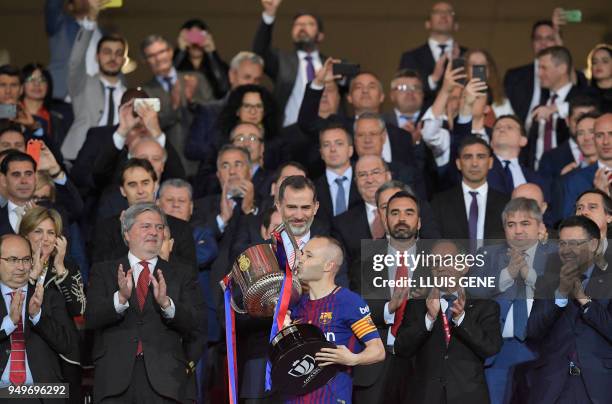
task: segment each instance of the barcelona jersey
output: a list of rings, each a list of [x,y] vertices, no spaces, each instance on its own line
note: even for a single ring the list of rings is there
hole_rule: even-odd
[[[362,351],[365,342],[379,337],[377,330],[371,318],[369,307],[359,295],[347,289],[339,287],[329,295],[317,300],[311,300],[308,294],[304,294],[295,306],[291,308],[291,317],[294,322],[312,324],[320,328],[328,341],[338,345],[344,345],[355,354]],[[329,382],[324,386],[308,394],[291,398],[287,403],[304,404],[346,404],[351,403],[352,387],[352,381],[348,367],[341,371]]]

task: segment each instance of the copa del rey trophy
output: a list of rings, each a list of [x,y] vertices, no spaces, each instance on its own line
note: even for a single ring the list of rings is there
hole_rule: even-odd
[[[235,313],[246,314],[255,317],[273,317],[273,325],[271,330],[269,352],[270,360],[266,372],[266,390],[274,390],[286,395],[301,395],[320,387],[335,375],[336,369],[321,368],[314,362],[314,355],[323,347],[336,346],[327,342],[320,328],[309,324],[295,324],[283,329],[283,324],[288,308],[299,300],[302,290],[297,274],[297,259],[292,260],[293,267],[290,266],[289,257],[300,253],[295,239],[289,227],[283,223],[272,232],[272,243],[258,244],[248,248],[236,258],[231,271],[220,283],[224,292],[225,304],[226,336],[230,403],[238,403],[235,339]],[[240,288],[243,304],[241,309],[234,299],[233,288],[236,284]]]

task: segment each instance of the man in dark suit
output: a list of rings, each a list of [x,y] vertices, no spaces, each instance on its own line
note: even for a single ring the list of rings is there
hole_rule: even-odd
[[[32,285],[28,283],[29,275],[32,264],[32,251],[29,242],[21,236],[13,235],[5,235],[0,238],[0,254],[3,258],[0,262],[0,289],[2,293],[2,299],[0,303],[0,315],[4,319],[0,331],[0,372],[2,376],[0,380],[0,389],[5,389],[10,385],[30,385],[34,383],[62,383],[59,354],[70,354],[77,337],[73,331],[73,326],[66,310],[66,304],[61,294],[52,288],[45,290],[42,284]]]
[[[591,97],[584,95],[578,95],[569,102],[569,113],[566,121],[570,136],[568,140],[562,143],[557,147],[548,151],[543,154],[539,164],[538,173],[547,179],[552,180],[559,177],[576,168],[585,168],[589,163],[590,155],[593,151],[593,141],[588,142],[584,139],[590,137],[588,133],[581,133],[579,138],[577,126],[578,121],[583,115],[592,113],[597,110],[596,101]]]
[[[565,121],[569,114],[569,102],[583,90],[579,85],[574,85],[571,78],[573,66],[571,54],[568,49],[561,46],[552,46],[541,51],[537,54],[538,66],[538,77],[542,87],[549,90],[549,98],[541,98],[539,103],[532,113],[533,122],[530,127],[528,147],[523,151],[522,160],[530,167],[537,169],[543,153],[556,147],[569,139],[570,135]]]
[[[421,225],[419,200],[410,193],[393,188],[388,190],[395,193],[385,201],[384,220],[389,238],[369,244],[365,261],[355,261],[351,272],[360,278],[359,288],[370,309],[373,321],[377,328],[387,352],[384,363],[354,368],[355,402],[362,403],[402,402],[406,392],[402,377],[410,378],[413,371],[410,361],[396,356],[393,348],[396,334],[402,321],[409,289],[398,284],[392,287],[382,282],[395,281],[407,283],[415,270],[395,261],[392,265],[384,265],[380,268],[381,262],[378,258],[385,254],[396,257],[396,253],[415,256],[418,250],[417,239]]]
[[[340,122],[331,124],[321,131],[319,139],[321,159],[325,162],[325,174],[314,181],[319,203],[319,209],[316,217],[330,222],[333,217],[343,213],[361,201],[354,179],[351,158],[353,154],[353,139]]]
[[[128,207],[138,203],[153,203],[155,199],[155,192],[157,181],[157,175],[148,160],[132,158],[124,165],[121,177],[121,194],[127,199]],[[109,218],[101,219],[95,227],[92,244],[92,263],[117,259],[125,254],[127,250],[120,227],[120,214]],[[193,269],[195,275],[197,271],[195,249],[191,226],[187,222],[170,216],[167,220],[170,236],[174,240],[172,250],[169,256],[163,257],[173,263],[176,261]]]
[[[431,275],[439,280],[445,280],[443,288],[431,288],[426,299],[409,299],[406,305],[403,320],[397,334],[394,347],[396,355],[413,360],[416,371],[410,376],[400,381],[408,385],[405,403],[437,403],[456,404],[468,402],[473,403],[489,403],[489,397],[484,372],[484,361],[498,352],[503,344],[499,324],[499,305],[491,300],[466,296],[465,290],[460,286],[460,279],[467,273],[467,267],[445,262],[433,266]],[[438,254],[455,256],[460,255],[461,248],[453,241],[438,241],[431,247],[431,254]],[[417,285],[427,277],[413,273]]]
[[[417,123],[427,108],[424,106],[424,85],[419,73],[414,70],[406,69],[402,69],[396,73],[390,84],[390,98],[393,104],[393,111],[383,114],[386,123],[402,128],[413,134],[413,140],[416,144],[420,139],[420,132]]]
[[[563,182],[563,186],[562,217],[566,217],[572,214],[574,210],[574,205],[577,199],[578,195],[587,190],[593,188],[597,188],[609,193],[610,177],[609,173],[612,166],[612,132],[612,113],[608,113],[599,117],[595,122],[595,146],[597,150],[597,162],[587,167],[572,171],[562,178]]]
[[[466,137],[459,147],[457,159],[455,163],[462,176],[462,184],[434,196],[432,203],[440,233],[443,238],[470,240],[471,248],[475,247],[477,240],[503,238],[503,227],[501,221],[501,214],[509,197],[490,188],[487,182],[487,175],[493,164],[492,150],[484,140],[477,137]]]
[[[470,276],[482,278],[495,278],[494,288],[481,288],[471,291],[473,295],[494,298],[500,306],[500,327],[504,341],[500,352],[495,356],[487,359],[485,374],[492,404],[510,403],[517,399],[517,386],[515,381],[520,375],[516,374],[517,365],[536,358],[535,347],[525,343],[527,321],[532,308],[535,285],[537,278],[543,275],[549,255],[557,253],[554,243],[539,243],[544,216],[535,200],[524,198],[513,198],[506,206],[502,214],[505,233],[505,242],[487,247],[480,251],[484,258],[484,265],[471,267]]]
[[[544,276],[538,279],[536,286],[535,299],[527,327],[527,338],[537,343],[539,358],[531,365],[526,377],[529,386],[528,395],[522,402],[533,403],[551,402],[562,403],[608,402],[608,387],[612,381],[612,377],[606,359],[612,357],[612,343],[608,339],[612,315],[612,273],[608,270],[603,270],[594,260],[600,241],[600,230],[592,220],[579,216],[571,216],[563,221],[559,228],[559,257],[549,263]]]
[[[510,195],[514,188],[526,183],[537,183],[544,191],[548,201],[550,197],[549,185],[542,177],[520,163],[519,156],[521,151],[527,144],[527,138],[523,126],[517,117],[513,115],[506,115],[497,118],[493,126],[490,143],[494,155],[492,168],[488,171],[487,182],[492,189],[505,194]]]
[[[295,51],[283,51],[272,48],[272,34],[278,8],[282,0],[262,0],[262,19],[259,25],[253,41],[253,51],[264,59],[264,70],[274,83],[274,93],[278,106],[284,113],[283,127],[294,124],[297,120],[306,85],[314,79],[315,72],[321,68],[326,58],[319,53],[319,45],[324,39],[323,25],[321,19],[312,13],[300,12],[294,16],[291,32],[291,38],[295,48]]]
[[[431,32],[427,43],[417,48],[404,52],[401,57],[399,65],[399,69],[411,69],[416,70],[425,82],[425,89],[429,98],[433,99],[433,95],[438,89],[446,67],[446,62],[463,54],[467,49],[459,46],[452,34],[457,31],[459,26],[455,18],[455,12],[453,6],[446,2],[437,2],[433,6],[428,19],[425,23],[425,28]]]
[[[169,263],[159,257],[164,237],[164,230],[167,225],[166,218],[162,211],[152,203],[136,203],[126,210],[121,220],[122,235],[128,245],[128,254],[112,261],[95,264],[92,269],[88,296],[89,302],[85,315],[87,328],[96,331],[93,356],[96,367],[94,383],[94,395],[96,403],[113,402],[157,403],[176,402],[195,399],[195,383],[193,373],[196,361],[200,358],[204,344],[204,304],[195,278],[191,268]]]
[[[173,65],[173,50],[168,41],[159,35],[150,35],[143,40],[141,47],[141,51],[149,66],[154,76],[142,86],[151,97],[160,98],[160,108],[159,121],[161,128],[179,154],[188,175],[194,175],[197,168],[196,164],[186,159],[184,151],[187,135],[193,119],[192,112],[196,105],[213,100],[213,91],[205,76],[198,72],[177,72]]]

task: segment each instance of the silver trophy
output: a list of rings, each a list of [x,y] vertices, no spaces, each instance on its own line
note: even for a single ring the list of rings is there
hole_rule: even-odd
[[[281,269],[273,249],[281,247],[267,243],[259,244],[249,247],[236,258],[229,276],[239,287],[242,293],[244,308],[239,307],[231,297],[231,306],[235,312],[256,317],[272,317],[277,303],[280,298],[280,294],[285,272],[284,268]],[[301,294],[302,288],[296,274],[297,258],[291,270],[293,274],[291,296],[291,304],[296,303]],[[281,234],[285,231],[295,251],[299,252],[295,238],[288,227],[283,223],[272,232]],[[225,289],[225,284],[220,282],[222,288]],[[273,236],[273,241],[277,240]]]

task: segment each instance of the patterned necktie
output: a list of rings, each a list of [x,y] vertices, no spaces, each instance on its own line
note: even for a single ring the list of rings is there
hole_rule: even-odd
[[[294,269],[297,253],[299,251],[301,251],[305,243],[303,243],[300,239],[296,240],[296,243],[298,247],[298,251],[295,250],[295,249],[291,251],[289,258],[289,262],[290,268]]]
[[[404,314],[407,302],[406,298],[396,310],[394,314],[394,322],[391,328],[391,332],[394,337],[397,336],[397,333],[404,317]],[[395,280],[403,279],[404,282],[408,282],[408,268],[403,265],[398,267],[396,271]]]
[[[138,278],[136,291],[138,304],[141,311],[143,310],[146,299],[148,293],[149,277],[150,273],[149,268],[149,262],[145,261],[138,262],[143,268]],[[140,339],[138,341],[137,351],[136,355],[142,354],[143,350],[142,343]]]
[[[503,160],[504,166],[504,172],[506,179],[506,191],[511,194],[514,189],[514,184],[512,174],[510,167],[511,161],[507,160]]]
[[[374,211],[374,219],[371,224],[370,226],[371,236],[372,234],[372,239],[378,239],[382,238],[385,234],[385,231],[377,208]]]
[[[315,76],[315,71],[313,61],[313,57],[309,54],[303,58],[306,60],[306,71],[307,81],[309,82],[313,81],[313,80]]]
[[[26,379],[25,352],[25,341],[23,327],[22,317],[21,314],[15,330],[10,334],[10,347],[11,351],[10,356],[10,362],[9,379],[12,385],[20,385],[24,383]],[[17,293],[21,293],[21,291],[11,292],[11,302]]]
[[[544,138],[544,153],[552,148],[552,140],[553,124],[553,120],[554,114],[553,113],[545,123]],[[552,93],[548,106],[554,105],[557,97],[557,94]]]
[[[443,299],[447,301],[448,305],[446,310],[445,311],[445,315],[449,323],[450,326],[451,324],[452,316],[453,314],[451,310],[454,302],[457,298],[455,295],[451,294],[447,294],[442,296]]]
[[[114,87],[110,86],[106,87],[109,93],[108,97],[108,114],[106,126],[110,126],[114,125],[115,106],[113,94],[116,88]]]
[[[473,191],[469,191],[469,193],[472,197],[469,212],[468,222],[469,226],[469,230],[470,250],[475,252],[476,248],[477,235],[478,227],[478,214],[479,216],[478,207],[478,203],[477,198],[478,192]]]
[[[346,201],[345,190],[343,184],[347,179],[347,177],[343,176],[342,177],[338,177],[334,180],[338,187],[337,193],[336,194],[335,203],[334,216],[341,214],[347,210]]]

